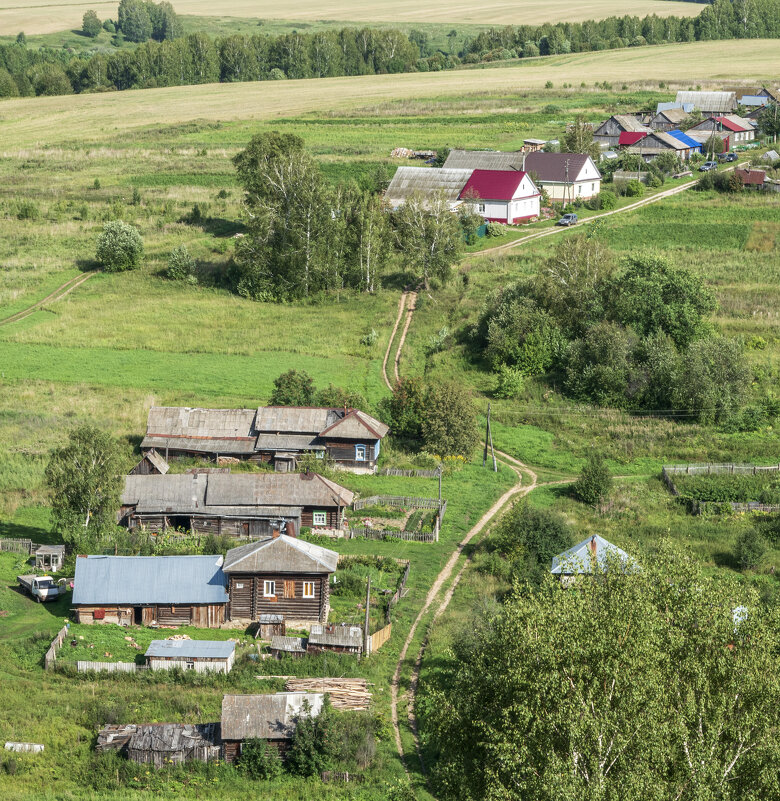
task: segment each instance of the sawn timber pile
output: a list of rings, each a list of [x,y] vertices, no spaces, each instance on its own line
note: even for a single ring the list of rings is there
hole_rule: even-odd
[[[367,689],[367,680],[360,678],[290,678],[285,685],[285,690],[289,692],[309,692],[328,693],[333,709],[358,711],[368,709],[371,699],[371,694]]]

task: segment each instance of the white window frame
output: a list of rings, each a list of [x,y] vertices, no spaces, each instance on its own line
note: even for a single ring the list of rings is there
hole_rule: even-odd
[[[486,206],[485,203],[478,203],[477,208],[478,213],[480,214],[484,214],[486,210]]]
[[[315,451],[315,458],[319,459],[323,459],[324,457],[324,451],[322,450],[319,450]]]
[[[313,526],[327,526],[327,511],[318,510],[312,512],[312,522]]]
[[[313,599],[315,596],[315,585],[314,581],[303,581],[303,593],[302,597],[306,599]]]
[[[263,597],[267,598],[272,597],[276,597],[276,584],[275,580],[264,580],[263,591]]]
[[[355,445],[355,461],[367,461],[367,449],[366,445]]]

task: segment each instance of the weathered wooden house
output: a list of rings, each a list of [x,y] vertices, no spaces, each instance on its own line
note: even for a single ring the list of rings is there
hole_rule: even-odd
[[[735,115],[730,114],[711,116],[689,129],[689,132],[712,132],[727,133],[732,147],[755,140],[755,128],[751,121]]]
[[[472,169],[433,168],[402,166],[397,169],[384,195],[386,201],[390,208],[396,209],[415,195],[424,197],[439,193],[444,196],[451,210],[456,209],[460,204],[460,193],[471,175]]]
[[[657,111],[650,120],[649,127],[657,131],[667,131],[678,128],[688,118],[689,114],[683,107],[676,107],[674,108],[667,108]]]
[[[605,571],[610,565],[619,564],[622,570],[630,569],[633,561],[626,552],[610,543],[599,535],[593,535],[558,555],[553,557],[551,573],[560,577],[562,584],[568,585],[576,581],[577,576]]]
[[[231,620],[258,620],[266,614],[281,615],[289,626],[290,621],[326,622],[329,610],[329,576],[336,571],[338,560],[337,552],[285,535],[281,535],[232,549],[228,552],[222,569],[228,578],[230,603],[228,615]]]
[[[294,658],[301,658],[307,654],[307,638],[300,637],[276,635],[271,638],[269,649],[270,653],[277,659],[287,656]]]
[[[654,131],[632,142],[629,138],[621,139],[621,145],[627,144],[626,150],[631,153],[635,153],[641,156],[645,162],[650,162],[661,153],[672,151],[679,159],[687,161],[695,150],[695,146],[669,133],[661,131]],[[634,137],[630,133],[627,137]]]
[[[261,739],[278,749],[282,757],[286,753],[299,718],[306,716],[317,717],[322,709],[324,698],[323,693],[286,692],[274,694],[254,695],[224,695],[222,705],[221,732],[224,761],[233,763],[240,756],[242,745],[248,739]]]
[[[140,461],[129,472],[130,475],[163,475],[167,474],[170,468],[167,462],[152,448],[144,453]]]
[[[77,557],[72,601],[75,618],[78,623],[113,623],[126,626],[135,624],[210,627],[218,627],[225,621],[228,598],[222,556],[93,556]]]
[[[107,725],[98,733],[96,748],[98,752],[116,751],[130,760],[140,764],[150,764],[157,768],[162,768],[172,764],[181,764],[192,761],[212,762],[220,759],[221,753],[220,723],[192,724],[154,723],[156,724],[141,724]]]
[[[49,572],[56,572],[61,569],[64,561],[65,553],[65,545],[40,545],[35,552],[35,568]]]
[[[271,463],[279,472],[294,471],[302,454],[312,453],[316,456],[330,456],[339,467],[357,472],[374,472],[382,441],[389,429],[386,425],[360,410],[325,407],[260,407],[256,409],[207,409],[183,407],[152,407],[149,412],[146,435],[141,444],[142,450],[156,449],[165,453],[165,458],[192,456],[218,460],[223,457]]]
[[[577,199],[587,200],[600,193],[601,175],[593,159],[586,154],[533,152],[528,153],[516,152],[451,150],[445,163],[445,167],[521,172],[526,171],[531,175],[536,186],[546,191],[551,201],[558,202],[572,202]]]
[[[594,141],[604,147],[614,148],[618,146],[620,139],[620,135],[627,132],[632,133],[651,133],[652,129],[642,123],[633,116],[629,115],[614,115],[594,129]]]
[[[744,187],[760,191],[765,188],[767,176],[765,170],[748,167],[735,169],[735,174],[741,181]]]
[[[284,636],[286,633],[286,626],[283,616],[278,614],[264,614],[259,616],[257,623],[254,630],[256,639],[270,640],[273,636]]]
[[[706,117],[726,114],[733,114],[737,109],[737,100],[735,92],[711,91],[677,91],[675,103],[682,106],[691,105]]]
[[[352,503],[355,494],[345,488],[315,473],[280,473],[263,472],[239,474],[210,473],[134,476],[126,477],[118,519],[120,523],[131,529],[139,527],[155,531],[163,531],[169,528],[189,530],[196,533],[258,538],[281,532],[296,535],[302,525],[314,528],[338,528],[342,526],[344,509]]]
[[[359,626],[350,626],[330,624],[314,624],[310,628],[307,646],[307,652],[316,654],[325,651],[353,654],[359,656],[363,653],[363,628]]]
[[[145,654],[146,664],[151,670],[169,670],[173,669],[190,670],[200,673],[216,672],[227,673],[231,671],[235,660],[235,641],[214,641],[183,639],[167,639],[165,640],[152,640]]]

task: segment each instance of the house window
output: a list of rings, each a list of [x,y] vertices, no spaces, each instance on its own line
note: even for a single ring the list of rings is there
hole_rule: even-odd
[[[303,598],[315,598],[314,582],[312,581],[303,581]]]
[[[596,187],[595,183],[592,183],[591,187],[591,191],[594,192]]]
[[[186,663],[186,669],[189,670],[194,670],[195,666],[193,661],[189,661],[187,662]]]
[[[486,207],[484,203],[479,203],[477,207],[478,213],[483,214],[485,213]]]
[[[365,461],[366,457],[366,445],[355,445],[355,461]]]
[[[324,511],[313,511],[313,526],[323,526],[327,525],[327,513]]]
[[[271,580],[265,580],[264,582],[263,597],[275,597],[276,595],[275,581]]]
[[[323,459],[324,457],[324,451],[320,450],[316,451],[315,452],[315,457],[318,459]]]

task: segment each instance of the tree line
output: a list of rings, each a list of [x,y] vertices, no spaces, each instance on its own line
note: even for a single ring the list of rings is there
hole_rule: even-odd
[[[433,49],[425,32],[347,28],[337,31],[275,35],[237,35],[213,38],[203,32],[180,36],[180,25],[170,4],[123,0],[116,26],[127,40],[141,42],[135,50],[73,56],[68,51],[49,48],[28,49],[23,42],[0,46],[0,97],[46,95],[225,82],[328,77],[443,70],[474,62],[600,50],[673,42],[738,38],[780,38],[780,0],[716,0],[695,18],[659,17],[655,15],[611,17],[604,20],[489,29],[466,41],[459,55]],[[90,17],[89,30],[95,30],[95,21]]]

